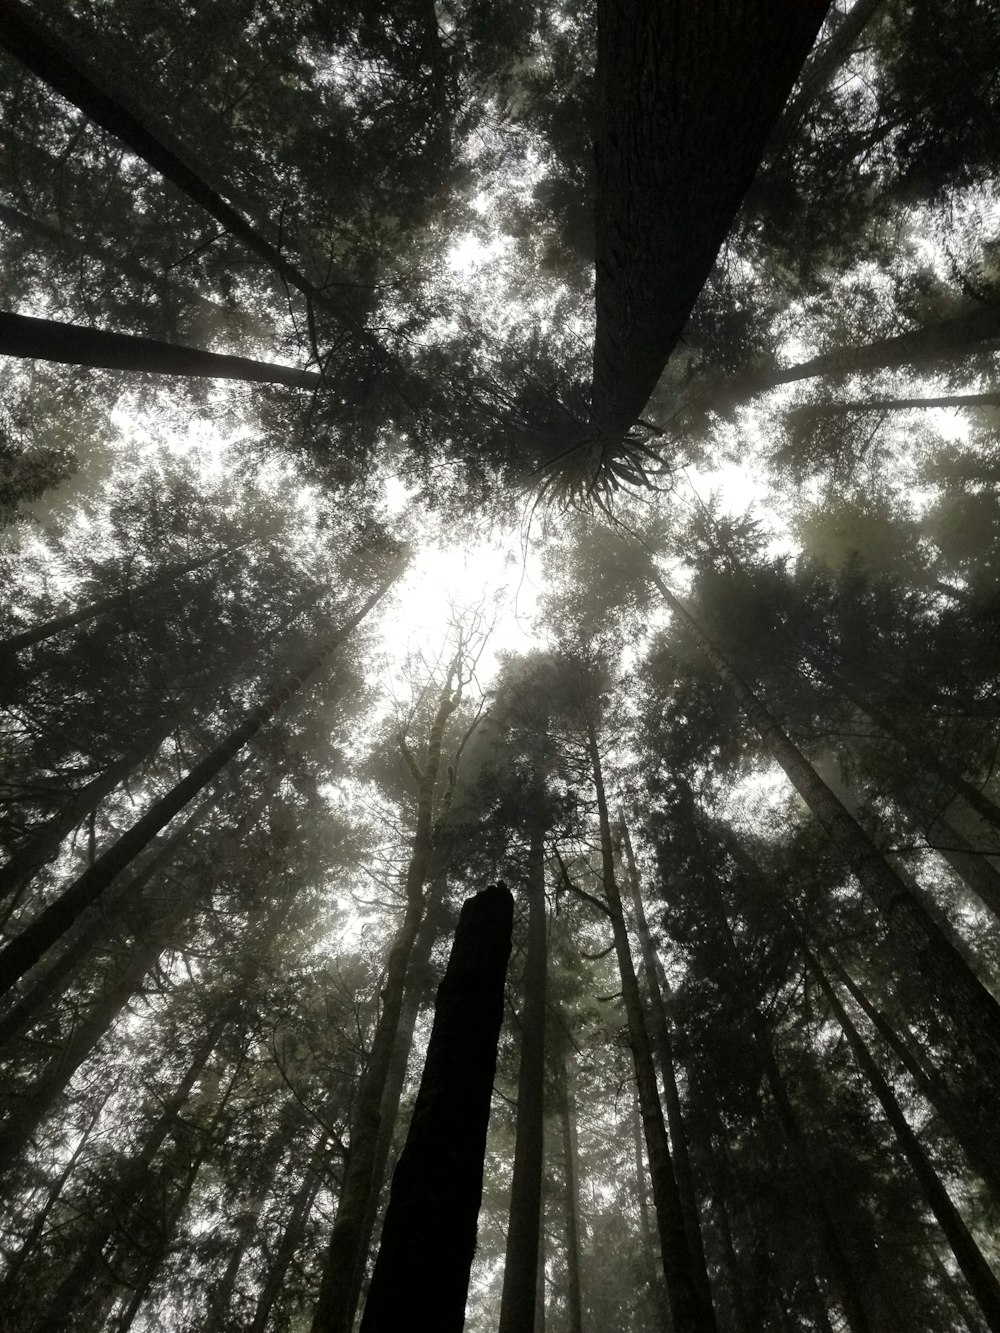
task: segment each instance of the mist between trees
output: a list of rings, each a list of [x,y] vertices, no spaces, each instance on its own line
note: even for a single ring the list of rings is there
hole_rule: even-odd
[[[5,1333],[387,1333],[407,1327],[445,1333],[928,1333],[1000,1331],[1000,674],[998,7],[971,0],[769,0],[571,4],[342,0],[0,2],[0,573],[0,1323]]]

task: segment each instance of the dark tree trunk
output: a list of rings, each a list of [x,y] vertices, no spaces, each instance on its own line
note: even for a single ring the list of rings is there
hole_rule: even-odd
[[[678,340],[760,162],[765,146],[828,8],[827,0],[703,0],[695,6],[676,0],[598,0],[596,167],[596,312],[592,406],[596,428],[612,440],[621,437],[640,416]]]
[[[622,821],[621,828],[630,893],[643,962],[649,1007],[649,1024],[652,1047],[660,1067],[674,1167],[685,1220],[685,1227],[698,1281],[700,1297],[704,1308],[711,1311],[713,1303],[688,1140],[677,1082],[672,1039],[660,978],[662,971],[649,929],[642,898],[635,858],[627,825]]]
[[[596,731],[592,721],[587,719],[587,744],[593,773],[599,816],[602,856],[602,873],[621,980],[638,1094],[643,1121],[664,1274],[675,1333],[703,1333],[714,1330],[714,1320],[701,1304],[693,1259],[688,1244],[681,1201],[674,1172],[660,1100],[645,1014],[634,968],[614,866],[614,853]]]
[[[467,900],[463,906],[448,967],[438,991],[434,1021],[423,1074],[406,1144],[394,1174],[379,1252],[361,1325],[361,1333],[399,1333],[399,1329],[420,1326],[441,1333],[461,1333],[477,1230],[488,1122],[512,931],[513,899],[505,886],[498,884]]]
[[[949,1052],[947,1062],[934,1075],[955,1107],[960,1107],[965,1133],[986,1144],[994,1140],[1000,1073],[1000,1007],[939,930],[911,889],[893,870],[866,833],[812,767],[743,678],[732,667],[691,614],[655,572],[651,576],[670,607],[699,643],[703,652],[744,709],[763,742],[834,843],[883,918],[898,998],[925,1030],[933,1047]]]
[[[12,653],[45,640],[67,629],[112,610],[130,606],[136,598],[143,596],[184,575],[204,567],[233,552],[237,547],[222,548],[209,556],[177,565],[125,592],[106,597],[60,616],[55,617],[0,641],[0,654]]]
[[[428,737],[427,757],[422,771],[407,749],[417,787],[417,817],[405,887],[406,904],[403,919],[393,940],[386,963],[386,978],[382,990],[382,1005],[366,1066],[360,1081],[352,1119],[350,1142],[335,1223],[331,1235],[312,1329],[314,1333],[352,1333],[371,1233],[365,1226],[382,1183],[375,1178],[384,1097],[399,1031],[408,970],[417,934],[426,908],[424,889],[433,862],[434,800],[440,770],[445,727],[458,702],[458,694],[451,691],[457,659],[445,681]]]
[[[262,1283],[248,1333],[265,1333],[273,1307],[282,1289],[288,1269],[303,1242],[310,1213],[322,1183],[320,1171],[326,1148],[326,1138],[321,1138],[314,1149],[301,1183],[293,1199],[290,1214],[281,1238]]]
[[[732,1327],[735,1333],[753,1333],[744,1292],[743,1282],[724,1193],[718,1186],[713,1186],[713,1208],[722,1245],[727,1282]]]
[[[544,1160],[544,1100],[547,940],[544,859],[544,826],[540,819],[532,827],[528,858],[527,890],[528,922],[523,1004],[520,1016],[521,1047],[516,1112],[516,1137],[499,1326],[499,1333],[524,1333],[532,1327],[535,1312]]]
[[[296,388],[320,388],[323,377],[318,373],[232,355],[225,355],[136,335],[111,332],[86,326],[0,312],[0,355],[97,368],[164,375],[281,384]]]
[[[561,1050],[558,1077],[559,1106],[564,1178],[565,1238],[567,1287],[567,1333],[583,1333],[583,1309],[580,1262],[580,1220],[576,1141],[576,1132],[565,1038],[560,1041]]]
[[[46,908],[0,952],[0,996],[7,993],[112,882],[189,801],[194,798],[291,698],[298,694],[329,661],[344,640],[388,590],[397,575],[398,569],[363,605],[328,642],[311,655],[235,728],[206,755],[172,790],[152,804],[148,811],[55,901]]]
[[[871,1055],[863,1039],[846,1012],[828,978],[811,952],[803,945],[804,955],[853,1052],[856,1061],[880,1104],[893,1131],[900,1149],[911,1167],[927,1203],[947,1239],[958,1264],[992,1333],[1000,1333],[1000,1286],[930,1161],[888,1084]]]
[[[974,408],[980,406],[1000,406],[1000,391],[985,391],[979,393],[948,395],[926,398],[880,398],[830,403],[819,403],[794,409],[789,415],[813,418],[834,417],[861,412],[882,412],[942,408]]]

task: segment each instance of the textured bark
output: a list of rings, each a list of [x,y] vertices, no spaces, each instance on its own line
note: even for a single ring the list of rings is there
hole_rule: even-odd
[[[521,1041],[516,1113],[516,1136],[499,1325],[499,1333],[524,1333],[532,1327],[535,1312],[544,1162],[544,1099],[547,937],[544,867],[544,826],[539,818],[532,827],[528,858],[527,890],[528,922],[523,1003],[519,1021]]]
[[[281,384],[296,388],[320,388],[323,377],[318,373],[232,355],[226,355],[137,335],[112,332],[87,326],[0,312],[0,356],[40,360],[94,368],[164,375]]]
[[[449,670],[428,736],[427,758],[421,770],[414,764],[414,776],[417,783],[417,817],[405,886],[405,912],[389,951],[382,994],[382,1006],[365,1069],[360,1080],[352,1120],[350,1141],[335,1223],[332,1230],[312,1327],[313,1333],[352,1333],[371,1231],[365,1225],[381,1182],[375,1179],[385,1092],[398,1037],[408,969],[415,941],[426,907],[424,888],[433,862],[434,798],[440,772],[445,727],[460,698],[452,689],[458,659]]]
[[[994,1139],[998,1088],[1000,1084],[1000,1007],[939,930],[909,886],[893,870],[866,833],[811,766],[745,680],[732,667],[692,615],[654,571],[652,578],[673,611],[689,630],[727,687],[733,692],[766,747],[830,837],[883,919],[896,998],[923,1028],[934,1048],[948,1053],[934,1075],[961,1119],[965,1134],[979,1142]]]
[[[697,6],[677,0],[599,0],[597,70],[596,322],[592,406],[596,428],[614,440],[638,419],[679,337],[760,162],[766,143],[828,8],[827,0],[700,0]]]
[[[436,1333],[462,1333],[481,1197],[485,1148],[513,918],[513,899],[505,886],[498,884],[467,900],[463,906],[448,967],[437,994],[435,1016],[420,1088],[404,1149],[394,1174],[380,1247],[361,1325],[361,1333],[397,1333],[408,1326],[434,1329]]]
[[[1000,1286],[930,1161],[885,1078],[879,1070],[864,1041],[845,1010],[829,980],[812,953],[803,946],[804,955],[853,1052],[856,1062],[881,1106],[894,1133],[899,1147],[913,1171],[927,1204],[946,1237],[956,1260],[992,1333],[1000,1333]]]
[[[570,1072],[566,1039],[562,1038],[558,1077],[559,1109],[562,1147],[564,1182],[565,1238],[567,1293],[567,1333],[583,1333],[583,1310],[580,1262],[580,1220],[575,1118],[570,1083]]]
[[[50,638],[67,629],[115,609],[130,606],[134,600],[188,573],[204,567],[233,552],[237,547],[222,548],[206,557],[176,565],[131,589],[97,600],[78,609],[50,619],[0,641],[0,654],[12,653]]]
[[[300,1185],[293,1199],[290,1214],[280,1241],[268,1268],[257,1299],[252,1320],[246,1333],[265,1333],[273,1307],[282,1289],[287,1271],[303,1242],[310,1213],[322,1183],[321,1168],[326,1149],[326,1138],[321,1138],[315,1147]]]
[[[587,745],[592,768],[598,808],[602,857],[602,873],[617,957],[644,1130],[663,1267],[675,1333],[713,1333],[715,1320],[700,1302],[694,1262],[688,1244],[682,1208],[664,1122],[645,1013],[634,968],[614,866],[614,852],[596,730],[591,719],[587,720]]]
[[[263,702],[256,707],[167,793],[162,797],[85,872],[0,952],[0,995],[7,993],[93,902],[97,901],[114,879],[150,842],[296,694],[324,668],[347,636],[387,592],[398,573],[398,569],[329,640],[302,663],[297,673],[290,674]]]
[[[685,1221],[685,1228],[695,1268],[701,1302],[705,1310],[713,1311],[713,1301],[703,1240],[697,1193],[691,1164],[688,1137],[679,1095],[670,1026],[660,982],[662,971],[646,918],[634,854],[627,825],[623,820],[620,826],[626,861],[627,876],[637,932],[639,938],[648,1002],[649,1028],[653,1050],[660,1067],[673,1162]]]

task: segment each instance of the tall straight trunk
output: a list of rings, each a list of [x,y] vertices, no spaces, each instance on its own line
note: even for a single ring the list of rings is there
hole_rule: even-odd
[[[939,1063],[936,1076],[955,1108],[960,1107],[965,1133],[983,1144],[985,1158],[996,1154],[986,1146],[994,1141],[1000,1082],[1000,1007],[937,927],[908,885],[893,870],[866,833],[812,767],[743,678],[732,667],[692,615],[654,571],[652,578],[671,608],[696,639],[703,652],[744,709],[761,740],[830,837],[883,919],[897,996],[937,1050],[947,1052],[947,1062]]]
[[[992,1333],[1000,1333],[1000,1285],[940,1179],[888,1084],[816,958],[803,942],[803,954],[850,1046],[858,1066],[880,1104],[929,1207],[946,1237],[956,1260]]]
[[[910,1046],[843,967],[827,954],[826,963],[845,987],[868,1018],[879,1035],[903,1066],[920,1092],[934,1108],[963,1150],[973,1168],[982,1179],[996,1201],[1000,1201],[1000,1147],[994,1138],[984,1138],[967,1121],[967,1107],[952,1098],[940,1079],[917,1058]]]
[[[642,1119],[637,1097],[633,1101],[631,1120],[633,1135],[633,1154],[636,1176],[636,1197],[639,1211],[640,1229],[644,1251],[651,1260],[654,1280],[656,1267],[653,1251],[653,1239],[651,1230],[647,1192],[647,1173],[644,1152]]]
[[[85,1295],[96,1272],[100,1271],[104,1252],[124,1213],[140,1195],[148,1180],[151,1166],[168,1135],[174,1130],[182,1110],[232,1018],[228,1008],[209,1028],[195,1049],[182,1079],[164,1103],[162,1112],[149,1128],[138,1153],[119,1170],[114,1203],[99,1213],[92,1223],[78,1253],[76,1260],[58,1287],[34,1328],[34,1333],[63,1333],[72,1326],[71,1313]]]
[[[487,1132],[513,920],[513,899],[505,885],[496,884],[464,902],[448,967],[437,993],[435,1015],[422,1078],[404,1150],[395,1170],[379,1250],[361,1324],[361,1333],[396,1333],[403,1328],[420,1326],[441,1333],[461,1333],[477,1232]]]
[[[993,390],[974,393],[945,395],[933,397],[911,397],[877,398],[827,403],[818,403],[793,409],[788,415],[792,419],[828,418],[863,412],[885,412],[921,409],[972,408],[983,406],[1000,406],[1000,391]]]
[[[307,279],[256,226],[209,184],[187,150],[176,142],[144,112],[129,105],[120,93],[105,85],[100,75],[73,47],[47,26],[22,0],[0,0],[0,44],[63,98],[84,113],[172,183],[261,259],[288,284],[320,304],[330,299]],[[169,100],[161,90],[158,97],[164,105]]]
[[[647,993],[651,1044],[660,1067],[674,1167],[685,1220],[685,1228],[699,1286],[699,1294],[704,1308],[712,1311],[713,1303],[688,1139],[678,1088],[672,1040],[660,978],[662,970],[647,922],[633,849],[627,824],[622,820],[620,826],[626,861],[627,878],[640,947]]]
[[[535,1312],[544,1162],[544,1111],[547,933],[544,867],[544,820],[538,817],[532,824],[528,854],[527,892],[528,920],[523,1003],[519,1022],[521,1043],[516,1112],[516,1136],[502,1294],[498,1328],[500,1333],[524,1333],[532,1327]]]
[[[946,816],[938,816],[930,832],[934,840],[928,843],[946,862],[967,887],[996,918],[1000,918],[1000,874],[985,854],[976,849]]]
[[[324,1135],[316,1144],[298,1189],[293,1199],[290,1213],[280,1240],[266,1271],[257,1299],[252,1320],[246,1333],[264,1333],[270,1321],[271,1312],[283,1287],[287,1272],[303,1242],[310,1214],[322,1184],[321,1166],[326,1151],[327,1141]]]
[[[707,0],[649,4],[641,0],[599,0],[597,7],[596,124],[596,323],[593,360],[592,411],[596,430],[611,441],[622,437],[640,416],[678,340],[760,162],[768,139],[828,9],[827,0],[742,0],[738,4]]]
[[[134,599],[145,595],[186,574],[207,566],[249,543],[245,541],[233,547],[220,548],[211,555],[174,566],[154,577],[122,593],[111,595],[83,606],[76,610],[50,619],[0,641],[0,655],[15,652],[43,641],[79,624],[115,609],[130,606]]]
[[[570,1068],[567,1056],[567,1042],[563,1037],[560,1042],[560,1053],[557,1083],[558,1087],[564,1180],[565,1238],[567,1285],[567,1333],[583,1333],[583,1309],[580,1261],[580,1219],[575,1117],[570,1081]]]
[[[0,356],[46,361],[95,368],[177,376],[281,384],[296,388],[320,388],[323,381],[320,373],[254,360],[240,356],[220,354],[138,335],[112,332],[82,325],[49,320],[0,311]],[[0,0],[0,10],[9,1]]]
[[[719,1235],[722,1241],[723,1259],[726,1271],[731,1322],[734,1333],[752,1333],[740,1268],[724,1193],[717,1185],[713,1185],[713,1208]]]
[[[351,1135],[336,1218],[330,1238],[317,1305],[312,1324],[313,1333],[351,1333],[361,1288],[370,1232],[364,1227],[372,1206],[372,1195],[382,1184],[375,1177],[385,1091],[399,1032],[408,969],[416,938],[426,907],[424,888],[433,862],[434,798],[441,767],[443,739],[447,722],[459,702],[459,692],[452,693],[452,683],[459,664],[457,660],[450,667],[428,736],[427,756],[422,770],[407,750],[417,788],[417,818],[406,879],[404,916],[391,945],[386,964],[386,978],[381,993],[382,1006],[365,1069],[360,1081],[351,1123]]]
[[[598,808],[602,857],[602,873],[617,957],[644,1130],[664,1274],[675,1333],[703,1333],[714,1329],[714,1317],[701,1304],[694,1261],[688,1244],[682,1206],[667,1137],[644,1010],[633,963],[614,866],[614,852],[596,730],[590,716],[586,723],[587,746],[592,768]]]
[[[164,796],[153,802],[147,812],[125,833],[94,864],[0,951],[0,995],[6,994],[78,918],[149,843],[293,697],[325,667],[346,638],[388,590],[399,572],[398,568],[328,642],[315,651],[260,704],[248,712],[242,723],[232,730]]]

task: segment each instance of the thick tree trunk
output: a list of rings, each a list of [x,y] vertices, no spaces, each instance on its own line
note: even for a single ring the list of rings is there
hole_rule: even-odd
[[[184,575],[204,567],[233,552],[239,547],[221,548],[209,556],[177,565],[125,592],[105,597],[71,612],[50,619],[0,641],[0,655],[15,652],[48,639],[67,629],[115,609],[130,606],[136,598],[143,596]],[[245,546],[247,541],[238,545]]]
[[[533,824],[528,852],[527,896],[528,902],[528,922],[523,1003],[519,1021],[521,1040],[516,1116],[516,1137],[499,1326],[499,1333],[524,1333],[532,1327],[535,1312],[544,1160],[544,1095],[547,951],[547,930],[544,867],[544,825],[540,818]]]
[[[647,922],[633,849],[627,825],[623,820],[620,825],[626,861],[627,876],[637,932],[639,939],[648,999],[649,1024],[652,1047],[660,1067],[674,1167],[685,1220],[685,1227],[698,1281],[700,1298],[705,1309],[713,1310],[713,1303],[688,1140],[677,1082],[672,1039],[660,978],[662,970]]]
[[[227,1010],[208,1030],[194,1051],[186,1072],[174,1091],[164,1102],[163,1111],[147,1132],[139,1152],[120,1169],[116,1184],[114,1204],[98,1214],[81,1246],[76,1260],[60,1284],[34,1329],[34,1333],[63,1333],[72,1326],[71,1312],[84,1296],[94,1276],[102,1268],[102,1256],[124,1213],[141,1193],[147,1181],[152,1164],[162,1145],[177,1123],[181,1111],[232,1018]]]
[[[576,1129],[565,1037],[560,1042],[560,1060],[558,1074],[559,1111],[561,1132],[564,1181],[565,1247],[567,1291],[567,1333],[583,1333],[583,1309],[580,1260],[580,1217],[576,1141]]]
[[[458,702],[458,693],[452,694],[454,664],[445,680],[429,735],[426,761],[421,771],[414,763],[414,777],[417,782],[417,818],[405,888],[406,908],[388,955],[380,1015],[356,1098],[344,1178],[312,1326],[313,1333],[351,1333],[362,1283],[367,1248],[372,1233],[364,1226],[373,1206],[373,1196],[382,1186],[375,1178],[384,1095],[398,1038],[408,969],[415,941],[426,908],[424,889],[433,860],[434,798],[441,766],[443,738],[447,723]]]
[[[596,168],[596,308],[592,408],[596,429],[613,440],[622,436],[640,416],[683,329],[760,162],[765,146],[828,8],[827,0],[705,0],[695,6],[676,0],[598,0]]]
[[[895,963],[894,985],[899,1001],[925,1030],[930,1043],[938,1050],[948,1052],[947,1063],[939,1065],[936,1076],[955,1106],[963,1106],[962,1118],[967,1134],[986,1142],[994,1139],[1000,1081],[1000,1007],[939,930],[906,883],[893,870],[866,833],[810,765],[744,679],[731,666],[691,614],[654,571],[653,581],[744,709],[763,742],[833,842],[879,912],[885,924],[890,963]]]
[[[958,1264],[992,1333],[1000,1333],[1000,1285],[950,1197],[890,1088],[816,958],[803,943],[804,955],[831,1009],[846,1037],[859,1067],[880,1104],[895,1135],[900,1149],[911,1167],[927,1203],[946,1237]]]
[[[176,376],[281,384],[296,388],[320,388],[323,377],[318,373],[232,355],[219,354],[137,335],[111,332],[86,326],[42,319],[0,311],[0,356],[40,360],[94,368]]]
[[[403,1328],[420,1326],[441,1333],[461,1333],[476,1237],[488,1123],[512,932],[513,900],[505,886],[498,884],[467,900],[463,906],[448,967],[437,994],[435,1016],[420,1087],[406,1144],[394,1174],[379,1252],[361,1325],[361,1333],[396,1333]]]
[[[309,657],[236,727],[205,756],[171,791],[154,802],[146,813],[54,902],[47,907],[0,952],[0,995],[6,994],[79,917],[148,844],[290,700],[325,667],[344,640],[386,593],[398,573],[397,569],[329,641]]]
[[[282,1289],[288,1269],[303,1242],[310,1213],[322,1183],[321,1167],[326,1148],[326,1137],[319,1140],[312,1154],[300,1185],[293,1199],[289,1217],[260,1289],[248,1333],[265,1333],[269,1323],[272,1309]]]
[[[714,1329],[714,1320],[700,1301],[694,1262],[688,1244],[682,1206],[674,1171],[658,1090],[645,1013],[633,964],[619,891],[614,871],[614,853],[596,731],[593,722],[587,718],[587,744],[593,773],[598,807],[602,855],[602,872],[617,956],[646,1143],[664,1274],[675,1333],[705,1333]]]

